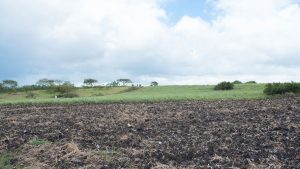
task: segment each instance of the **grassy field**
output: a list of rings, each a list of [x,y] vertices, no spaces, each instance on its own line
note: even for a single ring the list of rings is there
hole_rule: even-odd
[[[0,104],[22,104],[53,103],[102,103],[125,102],[148,102],[171,101],[198,100],[214,100],[223,99],[221,100],[231,99],[235,100],[242,99],[262,99],[268,97],[263,94],[264,84],[241,84],[239,85],[235,85],[235,90],[225,91],[217,91],[213,90],[214,85],[206,85],[184,86],[168,86],[148,87],[144,87],[136,90],[130,91],[128,87],[95,88],[81,88],[77,89],[76,93],[78,93],[80,97],[68,99],[62,98],[58,99],[54,99],[54,95],[44,90],[38,90],[33,92],[38,96],[34,99],[27,99],[24,92],[0,94]]]
[[[130,87],[100,87],[102,88],[96,87],[98,88],[77,88],[76,90],[76,94],[78,94],[80,98],[85,97],[92,97],[110,95],[120,93],[121,93],[127,90]],[[21,102],[26,101],[31,99],[26,98],[29,92],[8,92],[6,93],[0,93],[0,103],[3,102]],[[34,101],[35,100],[42,100],[53,99],[55,95],[58,95],[58,93],[48,92],[50,91],[44,90],[33,90],[35,91],[30,91],[30,93],[33,93],[35,97]]]

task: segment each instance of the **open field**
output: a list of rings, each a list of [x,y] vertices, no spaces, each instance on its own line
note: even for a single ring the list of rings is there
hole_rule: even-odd
[[[38,98],[34,99],[26,99],[26,93],[23,92],[10,94],[0,94],[0,104],[16,103],[21,104],[27,104],[34,103],[32,104],[43,103],[105,103],[128,102],[148,102],[171,101],[203,100],[233,99],[237,100],[242,99],[260,99],[268,97],[263,94],[264,84],[241,84],[239,85],[235,85],[235,90],[225,91],[217,91],[213,90],[214,85],[198,86],[169,86],[147,87],[140,88],[136,90],[131,91],[129,87],[92,88],[86,89],[80,88],[75,91],[81,97],[69,99],[54,99],[55,94],[51,94],[46,91],[35,91]]]
[[[30,105],[0,106],[0,155],[0,159],[5,160],[5,153],[14,154],[14,158],[10,157],[4,164],[12,166],[21,165],[31,168],[123,168],[152,168],[157,169],[180,168],[247,168],[251,169],[258,168],[300,168],[300,97],[296,96],[290,97],[254,100],[193,101],[154,103],[134,103],[59,105]],[[144,88],[140,91],[152,90]]]
[[[48,100],[53,100],[55,95],[58,95],[58,93],[52,92],[48,90],[32,90],[34,91],[24,92],[6,92],[0,93],[0,103],[3,102],[33,102],[37,101],[37,102],[41,101],[42,102]],[[77,93],[80,98],[88,97],[92,97],[103,96],[121,93],[127,90],[130,87],[96,87],[94,88],[77,88],[76,91],[76,95]],[[35,97],[35,99],[30,99],[25,97],[29,94],[27,93],[33,93]]]

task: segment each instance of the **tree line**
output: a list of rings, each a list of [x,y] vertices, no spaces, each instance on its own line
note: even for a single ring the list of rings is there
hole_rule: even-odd
[[[0,84],[0,91],[26,91],[44,89],[51,89],[56,88],[62,86],[71,86],[75,87],[76,86],[72,83],[68,81],[58,80],[44,78],[39,80],[34,84],[32,85],[18,86],[18,82],[14,80],[3,80]],[[133,81],[130,79],[126,78],[122,78],[114,81],[110,83],[108,83],[104,86],[111,87],[124,86],[129,86],[142,87],[141,84],[134,85]],[[92,78],[88,78],[83,80],[83,84],[82,87],[93,87],[102,86],[104,85],[96,85],[98,84],[98,80]],[[151,82],[150,86],[158,86],[158,82],[154,81],[152,82]]]

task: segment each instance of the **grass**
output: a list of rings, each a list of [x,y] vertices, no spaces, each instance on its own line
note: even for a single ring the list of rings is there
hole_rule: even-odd
[[[16,96],[12,96],[12,98],[8,96],[4,97],[0,95],[0,104],[59,104],[88,103],[105,103],[128,102],[149,102],[172,101],[202,100],[230,100],[253,99],[263,99],[268,97],[263,92],[266,84],[238,84],[234,86],[234,90],[226,91],[215,91],[213,85],[205,85],[183,86],[168,86],[146,87],[131,91],[128,87],[95,88],[83,88],[76,91],[81,97],[69,99],[58,99],[43,97],[38,96],[36,99],[28,99],[21,97],[17,99]],[[45,95],[45,91],[38,91],[41,95]],[[102,94],[98,96],[94,95],[98,93]],[[19,93],[15,95],[22,95],[22,93]]]
[[[35,91],[25,92],[12,92],[0,93],[0,104],[3,102],[9,103],[12,102],[25,102],[29,100],[31,101],[29,102],[36,100],[36,101],[41,100],[53,100],[53,98],[59,93],[48,92],[50,91],[44,90],[33,90]],[[77,94],[82,98],[86,97],[90,97],[101,96],[110,95],[125,92],[131,87],[97,87],[95,88],[79,88],[74,92]],[[34,95],[34,98],[28,98],[25,96],[28,96],[30,92]]]
[[[37,138],[30,141],[31,146],[32,145],[37,146],[43,145],[47,143],[47,141],[43,139],[39,139]]]
[[[15,164],[15,157],[13,153],[3,153],[1,154],[0,155],[0,169],[21,169],[24,168],[20,165]]]
[[[113,158],[113,156],[117,154],[118,152],[114,150],[99,150],[94,152],[96,156],[97,154],[99,157],[107,162],[111,162]]]

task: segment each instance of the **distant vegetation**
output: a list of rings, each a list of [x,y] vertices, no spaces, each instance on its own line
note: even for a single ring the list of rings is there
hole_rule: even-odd
[[[133,82],[129,79],[119,79],[116,81],[118,84],[123,84],[121,85],[125,86],[129,84],[132,84]]]
[[[83,83],[85,83],[83,84],[89,87],[93,87],[95,83],[99,82],[95,79],[85,79]]]
[[[214,85],[206,85],[184,86],[165,86],[134,88],[127,86],[110,87],[78,88],[77,87],[76,92],[80,97],[73,98],[67,99],[54,99],[49,92],[42,90],[35,91],[37,95],[36,99],[26,99],[21,93],[11,94],[0,94],[0,104],[36,104],[40,103],[47,104],[54,104],[52,103],[61,104],[90,103],[97,103],[142,102],[160,102],[167,101],[208,100],[231,99],[237,100],[242,99],[261,99],[269,97],[263,93],[265,86],[264,84],[240,84],[234,86],[234,90],[214,90]]]
[[[152,82],[151,82],[150,86],[158,86],[158,82],[154,81]]]
[[[257,82],[255,81],[247,81],[249,82],[245,82],[245,84],[257,84]]]
[[[17,81],[11,80],[3,80],[1,84],[0,82],[0,89],[3,90],[9,90],[14,89],[18,87],[18,85]]]
[[[274,83],[266,85],[264,84],[258,84],[254,81],[251,81],[244,83],[238,80],[231,82],[222,82],[216,85],[200,86],[191,87],[185,86],[158,86],[158,81],[152,81],[149,85],[153,87],[142,88],[141,84],[134,84],[131,79],[122,78],[106,84],[98,85],[97,86],[98,80],[90,78],[88,79],[84,79],[82,87],[77,87],[72,83],[67,81],[48,79],[44,78],[37,81],[34,85],[30,85],[18,87],[18,83],[13,80],[4,80],[0,85],[0,104],[16,102],[22,103],[27,102],[43,103],[54,102],[73,102],[95,102],[138,101],[156,101],[204,99],[249,99],[264,98],[270,95],[290,93],[300,93],[300,87],[299,83]],[[73,98],[71,99],[61,99],[59,98]],[[153,90],[144,90],[150,88]]]
[[[218,84],[213,88],[216,90],[230,90],[234,89],[234,84],[230,82],[222,82]]]
[[[264,90],[264,93],[268,95],[284,94],[289,93],[293,93],[295,94],[300,93],[300,83],[296,83],[292,82],[290,83],[273,83],[267,84]]]
[[[236,80],[232,83],[235,84],[242,84],[242,82],[238,80]]]
[[[75,88],[74,84],[73,84],[69,82],[66,82],[61,85],[55,86],[54,91],[60,94],[57,95],[57,97],[67,98],[71,98],[78,97],[80,96],[75,92],[76,88]]]

